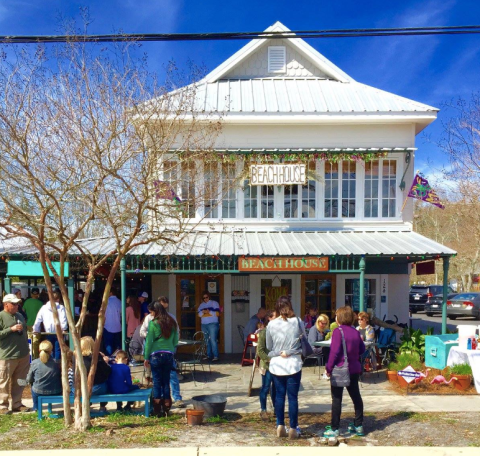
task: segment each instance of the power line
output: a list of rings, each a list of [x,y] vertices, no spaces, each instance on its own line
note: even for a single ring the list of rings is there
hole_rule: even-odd
[[[17,35],[13,36],[0,35],[0,43],[7,44],[58,43],[75,41],[100,43],[107,42],[120,42],[131,41],[144,42],[167,41],[195,41],[218,40],[243,40],[266,39],[301,38],[346,38],[392,36],[412,36],[480,34],[480,25],[461,26],[415,27],[399,28],[377,28],[355,29],[315,30],[302,30],[285,32],[281,31],[203,33],[149,34],[132,34],[124,33],[100,35]]]

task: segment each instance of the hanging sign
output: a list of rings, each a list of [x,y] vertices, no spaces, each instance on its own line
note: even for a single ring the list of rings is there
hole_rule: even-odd
[[[275,305],[277,301],[280,296],[288,296],[288,287],[266,287],[265,290],[265,306],[266,310],[275,309]]]
[[[283,185],[306,184],[306,164],[255,164],[250,166],[250,185]]]
[[[328,257],[248,257],[238,259],[238,265],[239,271],[245,272],[284,271],[302,272],[303,271],[328,271]]]

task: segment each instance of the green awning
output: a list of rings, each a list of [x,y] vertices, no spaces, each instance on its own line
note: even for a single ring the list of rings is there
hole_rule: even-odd
[[[43,277],[43,271],[40,263],[35,261],[14,261],[12,260],[7,262],[7,276],[28,277]],[[60,274],[60,262],[52,262],[53,267],[58,274]],[[68,261],[65,265],[64,277],[69,277],[69,265]],[[53,276],[53,274],[50,270],[50,276]]]

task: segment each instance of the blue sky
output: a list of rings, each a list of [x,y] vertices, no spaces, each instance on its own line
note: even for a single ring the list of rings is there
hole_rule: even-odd
[[[244,0],[240,2],[225,0],[87,0],[81,1],[61,0],[0,0],[0,35],[54,34],[60,33],[58,16],[78,17],[79,7],[88,6],[92,20],[89,33],[109,33],[120,30],[133,33],[156,33],[254,31],[263,30],[278,20],[293,30],[349,28],[402,27],[480,24],[480,2],[473,0],[369,0],[362,2],[355,0],[296,0]],[[480,87],[480,35],[461,36],[390,37],[308,40],[310,44],[357,81],[418,101],[441,108],[442,104],[458,97],[467,98]],[[172,59],[181,65],[189,59],[211,70],[244,45],[245,41],[213,41],[207,42],[151,43],[143,45],[148,54],[150,67],[161,74],[166,63]],[[416,168],[428,175],[435,174],[445,159],[435,145],[426,140],[426,135],[434,142],[442,133],[441,121],[448,118],[449,110],[442,110],[437,121],[417,137]]]

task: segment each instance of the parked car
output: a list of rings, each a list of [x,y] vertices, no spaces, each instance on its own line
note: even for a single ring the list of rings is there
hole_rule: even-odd
[[[414,285],[410,288],[409,297],[409,310],[412,314],[417,312],[425,310],[425,306],[429,299],[436,295],[443,293],[443,285]],[[453,293],[452,287],[448,287],[448,293]]]
[[[425,311],[427,316],[432,316],[435,314],[442,313],[443,293],[430,297],[425,304]],[[458,293],[452,293],[447,295],[447,300],[454,298]]]
[[[458,317],[464,317],[468,316],[473,317],[476,319],[480,319],[480,292],[467,292],[458,294],[452,299],[447,301],[447,315],[450,319],[454,320]]]

